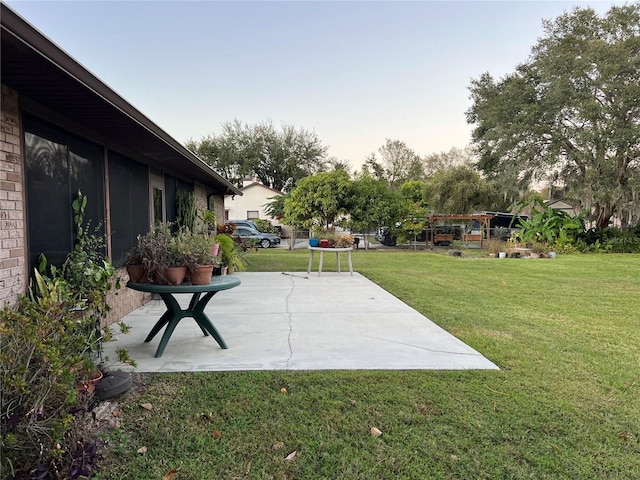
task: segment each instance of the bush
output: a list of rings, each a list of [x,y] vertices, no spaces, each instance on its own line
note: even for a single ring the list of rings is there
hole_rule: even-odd
[[[592,228],[583,233],[580,237],[581,246],[583,251],[590,252],[636,253],[640,253],[640,233],[633,230],[622,231],[620,228],[610,227],[605,228]]]
[[[46,258],[42,257],[28,296],[22,295],[15,306],[5,306],[0,311],[0,390],[2,394],[0,416],[0,470],[16,478],[75,478],[87,471],[77,463],[80,454],[84,466],[87,460],[70,428],[73,422],[72,411],[81,411],[90,398],[89,394],[79,395],[76,385],[90,378],[89,374],[95,369],[95,362],[101,353],[101,321],[110,308],[106,301],[108,291],[119,286],[114,267],[104,257],[104,238],[97,229],[91,234],[90,223],[84,224],[85,196],[80,192],[73,202],[74,218],[76,225],[76,243],[61,268],[47,264]]]
[[[485,249],[486,249],[488,253],[496,255],[500,252],[503,252],[507,250],[507,246],[506,242],[501,240],[495,239],[484,240],[483,245]]]
[[[255,223],[259,231],[265,233],[270,233],[279,234],[279,232],[277,228],[271,224],[271,222],[265,219],[253,219],[252,221]]]
[[[73,312],[71,303],[51,295],[36,302],[25,296],[21,297],[17,306],[13,308],[6,306],[0,311],[0,386],[2,393],[2,409],[0,418],[2,451],[0,469],[17,477],[32,470],[39,464],[49,464],[56,461],[65,451],[65,435],[74,419],[69,412],[77,399],[76,384],[92,366],[83,363],[84,354],[87,348],[86,335],[87,325]]]

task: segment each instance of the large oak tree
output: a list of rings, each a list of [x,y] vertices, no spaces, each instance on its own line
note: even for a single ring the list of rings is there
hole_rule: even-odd
[[[324,169],[325,165],[327,147],[323,146],[316,133],[284,123],[279,130],[269,121],[254,125],[243,124],[237,120],[222,124],[222,134],[206,136],[198,142],[192,140],[187,143],[187,147],[209,164],[232,183],[242,187],[242,180],[247,176],[254,176],[263,184],[277,190],[287,190],[298,180]]]
[[[479,167],[506,189],[518,186],[524,188],[534,179],[562,184],[568,197],[579,202],[581,208],[588,210],[598,226],[606,226],[615,213],[628,222],[637,222],[640,211],[640,3],[611,8],[602,18],[589,8],[578,8],[553,20],[544,22],[545,35],[539,39],[527,61],[516,68],[515,72],[497,80],[487,73],[472,81],[470,88],[473,104],[467,113],[468,122],[474,124],[473,139],[479,155]]]

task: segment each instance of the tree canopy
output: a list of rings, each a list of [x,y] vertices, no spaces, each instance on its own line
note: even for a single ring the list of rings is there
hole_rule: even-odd
[[[287,190],[297,180],[313,174],[324,169],[327,149],[320,141],[316,133],[284,123],[279,131],[270,120],[256,125],[246,125],[236,120],[222,124],[222,134],[207,136],[199,142],[191,140],[186,146],[231,182],[240,186],[245,176],[254,176],[263,184],[277,190]]]
[[[385,144],[378,149],[380,161],[373,152],[366,160],[362,170],[371,174],[377,178],[387,180],[391,187],[398,187],[403,183],[410,180],[419,180],[425,175],[421,157],[403,142],[396,140],[387,139]]]
[[[398,217],[401,206],[400,197],[397,190],[392,190],[386,181],[377,179],[367,174],[362,174],[351,183],[351,193],[348,200],[347,209],[349,214],[348,225],[354,231],[367,232],[379,227],[390,223],[394,219]]]
[[[506,190],[517,186],[523,189],[533,180],[562,184],[567,198],[578,202],[580,208],[588,209],[598,226],[606,226],[616,212],[630,221],[640,215],[640,3],[611,8],[602,18],[589,8],[578,8],[544,24],[545,34],[533,48],[528,61],[518,66],[514,72],[497,81],[487,73],[472,81],[470,88],[473,104],[466,114],[468,122],[474,124],[473,140],[479,154],[479,168]]]
[[[498,194],[496,189],[481,177],[478,172],[469,166],[458,166],[447,169],[440,170],[427,180],[425,191],[425,200],[431,210],[440,213],[462,214],[471,213],[476,210],[504,211],[508,206]]]
[[[330,172],[321,172],[298,181],[296,186],[284,200],[284,223],[296,226],[301,226],[306,228],[315,227],[330,229],[334,228],[337,221],[345,214],[351,190],[351,181],[348,173],[343,170],[337,170]]]

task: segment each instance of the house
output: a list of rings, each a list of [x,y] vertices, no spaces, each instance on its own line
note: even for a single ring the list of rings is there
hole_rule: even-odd
[[[86,216],[95,225],[102,224],[107,236],[107,254],[114,265],[121,266],[124,255],[136,243],[136,235],[147,232],[156,221],[171,221],[176,219],[176,191],[194,192],[198,209],[213,209],[223,216],[225,195],[241,196],[242,192],[222,177],[6,5],[0,5],[1,40],[0,247],[0,304],[5,305],[14,302],[19,294],[26,291],[30,275],[40,254],[44,253],[51,263],[61,263],[73,246],[74,238],[71,202],[79,189],[88,197]],[[146,299],[138,292],[122,288],[111,302],[113,320],[140,306]]]
[[[576,216],[578,213],[572,205],[567,202],[563,200],[555,199],[557,200],[545,200],[544,202],[545,206],[551,208],[555,210],[562,211],[572,217]]]
[[[244,179],[242,188],[240,188],[242,195],[241,197],[230,195],[225,196],[225,220],[234,219],[264,219],[268,220],[274,225],[280,225],[279,221],[265,213],[265,205],[272,201],[273,197],[285,195],[281,191],[268,187],[261,183],[250,179]]]

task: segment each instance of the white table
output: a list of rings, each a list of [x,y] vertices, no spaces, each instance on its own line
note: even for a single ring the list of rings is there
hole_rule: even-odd
[[[352,247],[340,248],[333,248],[313,247],[309,246],[308,248],[310,251],[310,256],[307,273],[309,274],[311,271],[314,254],[315,251],[319,251],[320,253],[318,275],[322,273],[323,257],[324,252],[332,252],[336,254],[337,262],[337,268],[339,273],[341,272],[340,263],[340,252],[345,252],[347,253],[349,269],[351,275],[353,275],[351,253],[353,249]]]

